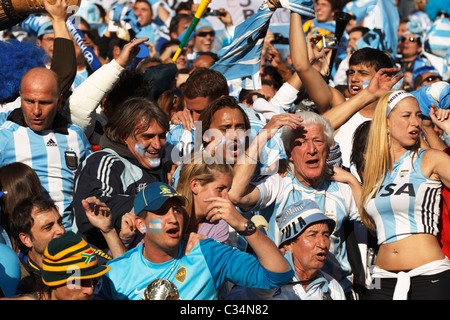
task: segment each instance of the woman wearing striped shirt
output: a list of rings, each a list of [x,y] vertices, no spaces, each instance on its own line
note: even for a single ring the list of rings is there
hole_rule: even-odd
[[[450,299],[450,262],[441,249],[437,240],[440,196],[442,184],[450,186],[450,157],[441,151],[430,149],[420,149],[420,141],[422,117],[418,102],[413,95],[402,90],[389,92],[379,99],[369,133],[361,203],[363,220],[369,229],[376,230],[378,242],[380,246],[375,266],[372,273],[372,282],[371,299]]]

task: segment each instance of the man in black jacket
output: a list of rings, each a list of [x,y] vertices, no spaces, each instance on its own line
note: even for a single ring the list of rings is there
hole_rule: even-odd
[[[90,224],[81,203],[83,199],[94,196],[104,203],[111,209],[112,223],[117,231],[121,230],[122,216],[133,209],[133,201],[136,194],[147,185],[156,181],[166,181],[164,166],[162,162],[166,136],[169,126],[168,116],[152,101],[146,98],[135,97],[125,101],[121,107],[108,121],[104,129],[104,134],[100,140],[100,150],[90,155],[80,166],[75,177],[73,211],[78,229],[88,242],[102,249],[107,249],[106,243],[100,230]]]

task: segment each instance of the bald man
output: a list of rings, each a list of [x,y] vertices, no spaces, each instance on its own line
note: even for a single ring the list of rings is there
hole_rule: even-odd
[[[82,131],[77,127],[69,123],[60,113],[62,100],[57,75],[52,71],[46,68],[33,68],[26,72],[21,81],[20,94],[21,108],[16,109],[8,116],[7,120],[0,128],[0,166],[15,162],[22,162],[33,168],[39,176],[42,186],[57,206],[63,220],[63,224],[66,230],[71,230],[72,225],[71,210],[73,183],[73,178],[78,166],[92,150],[90,144]]]

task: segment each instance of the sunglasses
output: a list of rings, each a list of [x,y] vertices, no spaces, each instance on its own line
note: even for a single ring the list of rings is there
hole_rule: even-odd
[[[407,40],[412,43],[417,42],[418,40],[417,38],[413,37],[405,37],[401,36],[399,40],[402,42],[405,42],[403,41]]]
[[[422,82],[430,82],[434,81],[438,79],[438,80],[442,80],[440,76],[434,75],[433,76],[429,76],[426,78],[424,78]]]
[[[214,37],[215,35],[215,31],[211,31],[207,32],[201,32],[197,33],[197,36],[202,37],[206,37],[207,35],[211,35],[209,36]]]

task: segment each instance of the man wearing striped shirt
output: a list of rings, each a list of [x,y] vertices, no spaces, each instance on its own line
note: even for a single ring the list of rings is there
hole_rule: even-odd
[[[284,115],[276,115],[269,121],[268,126],[277,129],[283,126],[282,138],[286,152],[291,162],[289,173],[285,176],[276,174],[257,181],[251,181],[255,165],[249,160],[258,158],[259,150],[267,138],[259,134],[251,144],[247,152],[242,156],[249,159],[240,159],[234,168],[234,177],[232,186],[229,193],[230,200],[236,205],[245,210],[259,210],[261,215],[265,217],[269,225],[267,234],[278,246],[279,230],[276,224],[276,220],[287,207],[299,201],[308,199],[314,201],[325,215],[333,219],[336,223],[336,228],[331,232],[329,254],[323,270],[339,281],[346,294],[350,294],[352,289],[352,271],[346,248],[346,240],[343,228],[344,222],[348,220],[360,220],[357,204],[358,194],[360,190],[356,178],[344,170],[339,168],[330,169],[327,164],[330,148],[333,143],[333,130],[328,120],[313,112],[305,111],[298,113],[302,120],[302,125],[292,129],[292,120]]]
[[[0,128],[0,166],[15,162],[21,162],[27,164],[36,171],[47,194],[56,204],[63,219],[63,224],[66,230],[71,230],[72,226],[71,210],[74,176],[79,164],[86,156],[92,152],[90,144],[81,130],[70,123],[59,113],[62,99],[56,73],[46,68],[32,68],[23,76],[20,87],[21,107],[15,110],[9,115],[7,120]]]

